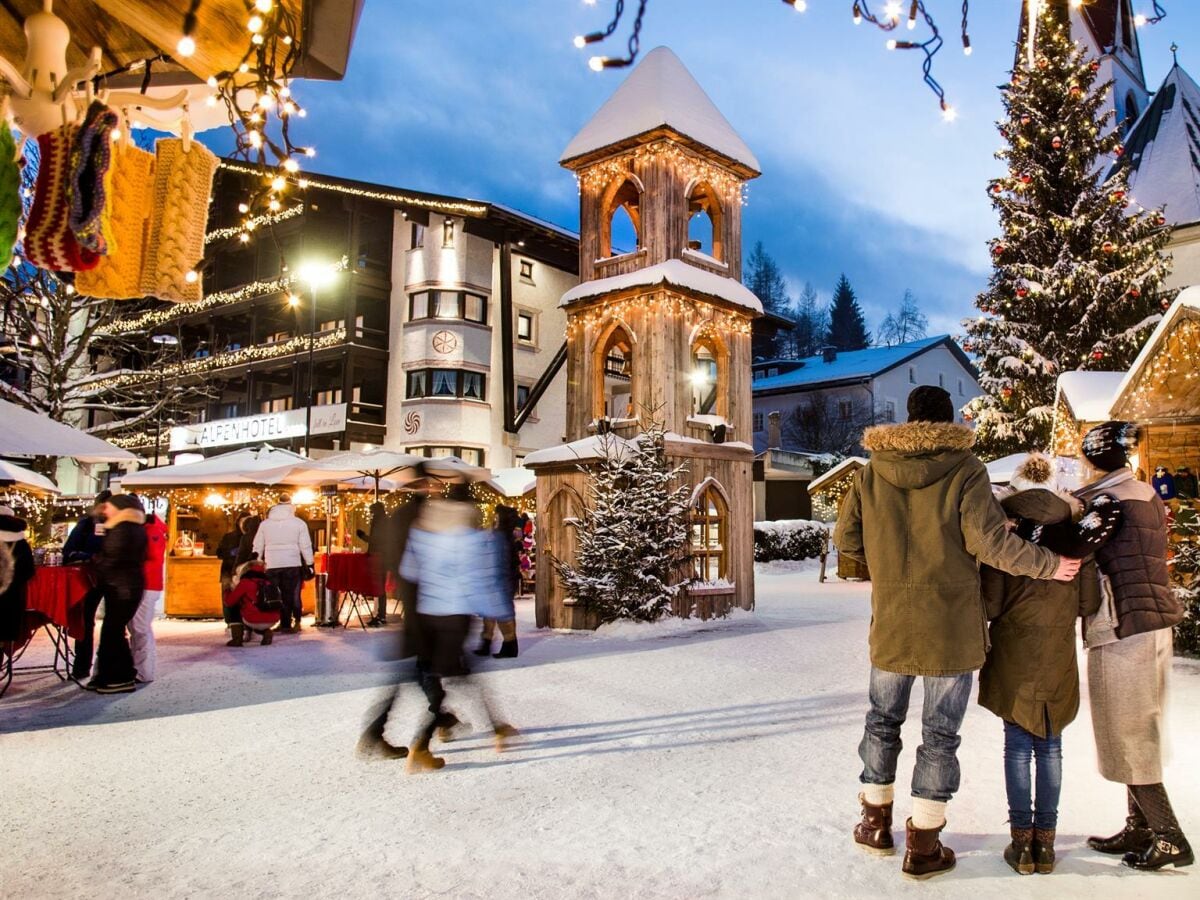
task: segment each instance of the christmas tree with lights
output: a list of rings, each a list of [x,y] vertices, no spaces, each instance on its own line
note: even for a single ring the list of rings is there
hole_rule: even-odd
[[[1121,372],[1131,364],[1167,302],[1158,290],[1169,271],[1170,258],[1162,253],[1170,234],[1160,210],[1143,210],[1129,197],[1124,166],[1117,165],[1124,154],[1120,133],[1100,111],[1112,82],[1095,85],[1099,68],[1071,38],[1065,3],[1050,3],[1037,16],[1032,66],[1025,57],[1025,41],[1010,84],[1002,88],[1005,118],[997,124],[1007,145],[996,154],[1009,171],[989,184],[990,198],[1000,217],[1001,235],[990,242],[993,271],[988,288],[975,301],[982,316],[965,321],[968,351],[977,355],[984,395],[968,404],[965,416],[977,422],[979,449],[994,457],[1050,446],[1056,381],[1060,372],[1079,369]],[[1112,171],[1107,179],[1098,178],[1099,170]]]

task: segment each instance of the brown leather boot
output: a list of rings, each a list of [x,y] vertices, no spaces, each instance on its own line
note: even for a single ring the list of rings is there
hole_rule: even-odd
[[[906,852],[902,866],[902,876],[912,880],[925,880],[952,870],[956,864],[954,852],[941,844],[939,835],[946,823],[935,829],[918,829],[914,827],[911,818],[906,821]]]
[[[891,829],[892,825],[893,804],[889,803],[877,806],[867,803],[864,794],[860,793],[858,798],[862,806],[862,819],[854,828],[854,840],[860,848],[875,855],[890,856],[896,853]]]
[[[419,749],[414,747],[407,753],[407,772],[412,773],[418,773],[439,770],[445,766],[445,759],[435,756],[427,749]]]
[[[1035,870],[1034,851],[1033,847],[1034,833],[1034,828],[1010,828],[1011,842],[1004,852],[1004,858],[1007,864],[1019,874],[1024,875],[1032,875]]]
[[[1124,829],[1108,837],[1093,836],[1088,838],[1087,843],[1089,848],[1102,853],[1117,855],[1129,853],[1139,854],[1153,843],[1153,833],[1133,794],[1132,790],[1127,788],[1128,813]]]
[[[1033,856],[1036,872],[1040,874],[1051,874],[1056,866],[1056,858],[1054,846],[1056,829],[1039,829],[1035,828],[1033,838]]]

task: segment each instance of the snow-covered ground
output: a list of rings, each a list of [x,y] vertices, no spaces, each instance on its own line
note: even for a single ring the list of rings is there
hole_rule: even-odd
[[[529,602],[522,603],[521,659],[488,663],[485,679],[522,737],[502,756],[481,736],[443,746],[447,767],[439,773],[408,777],[401,762],[358,759],[352,750],[364,716],[390,679],[391,665],[377,660],[396,632],[305,632],[265,648],[226,649],[220,624],[160,621],[160,679],[133,695],[96,696],[43,676],[20,676],[0,703],[0,897],[423,897],[793,897],[876,896],[1183,897],[1200,895],[1199,869],[1136,874],[1082,847],[1087,833],[1114,831],[1124,816],[1123,791],[1097,776],[1086,709],[1066,734],[1059,873],[1018,879],[1000,860],[1006,834],[999,720],[977,706],[968,713],[962,750],[963,790],[951,806],[946,841],[960,854],[957,872],[917,885],[899,879],[900,858],[878,859],[857,851],[848,836],[857,814],[857,746],[865,706],[867,587],[816,581],[813,570],[777,565],[761,571],[757,612],[715,626],[667,627],[652,637],[632,641],[623,628],[603,637],[535,632]],[[1200,666],[1178,661],[1170,720],[1177,752],[1165,778],[1185,827],[1200,838],[1200,787],[1193,748],[1200,742]],[[911,720],[901,770],[910,769],[920,724]],[[899,800],[900,837],[908,800]]]

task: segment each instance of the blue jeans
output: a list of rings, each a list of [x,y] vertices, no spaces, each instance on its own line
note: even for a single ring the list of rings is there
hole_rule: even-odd
[[[1004,748],[1005,778],[1011,828],[1056,829],[1062,778],[1061,734],[1040,738],[1014,723],[1004,721],[1005,744]],[[1036,810],[1032,796],[1031,763],[1036,756]]]
[[[922,744],[918,747],[912,783],[912,796],[937,801],[948,801],[960,785],[960,770],[956,755],[961,740],[959,733],[970,697],[973,673],[951,676],[924,676],[924,703],[922,713]],[[858,751],[865,765],[859,781],[874,784],[892,784],[895,780],[898,757],[902,747],[901,728],[907,715],[912,687],[917,676],[896,674],[871,667],[869,694],[871,707],[867,714],[864,735]]]

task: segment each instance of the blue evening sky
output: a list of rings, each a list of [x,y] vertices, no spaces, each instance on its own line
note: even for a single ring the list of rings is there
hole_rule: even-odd
[[[662,44],[672,48],[757,155],[765,174],[750,185],[743,237],[746,247],[760,239],[783,268],[794,293],[811,280],[827,300],[840,271],[849,275],[873,327],[909,287],[916,293],[936,330],[954,332],[988,276],[986,241],[996,226],[984,185],[997,171],[999,91],[1011,65],[1021,0],[978,0],[971,4],[973,56],[964,57],[956,30],[959,0],[926,0],[948,37],[934,70],[961,116],[953,125],[942,122],[933,95],[921,82],[919,52],[886,51],[881,31],[851,24],[849,0],[810,0],[802,15],[778,0],[650,0],[642,37],[644,51]],[[571,42],[575,34],[603,27],[613,0],[591,6],[580,0],[367,0],[346,78],[340,83],[298,85],[297,96],[310,113],[293,127],[299,141],[317,146],[314,170],[357,179],[500,202],[574,229],[579,221],[574,177],[556,163],[566,143],[624,78],[628,69],[593,73]],[[1181,43],[1180,62],[1200,77],[1200,2],[1165,0],[1169,18],[1140,32],[1148,85],[1154,90],[1169,69],[1171,40]]]

